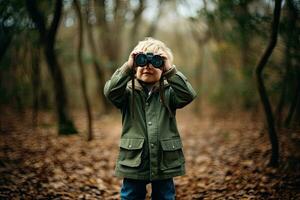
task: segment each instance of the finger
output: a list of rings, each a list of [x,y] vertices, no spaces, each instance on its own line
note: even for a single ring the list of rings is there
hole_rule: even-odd
[[[160,55],[164,60],[168,60],[168,59],[167,55],[163,54],[160,54]]]
[[[136,55],[144,52],[141,51],[138,51],[136,50],[131,53],[134,55]]]

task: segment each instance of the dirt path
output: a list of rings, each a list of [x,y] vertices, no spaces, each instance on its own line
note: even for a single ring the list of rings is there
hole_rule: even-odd
[[[74,136],[57,137],[53,120],[49,114],[42,114],[39,127],[35,129],[31,128],[28,122],[29,116],[18,116],[7,113],[2,119],[0,138],[0,199],[119,199],[119,192],[121,181],[113,176],[115,160],[117,156],[120,130],[120,119],[118,115],[104,116],[94,121],[95,139],[86,143],[84,133]],[[266,163],[270,155],[269,144],[266,136],[260,132],[262,125],[244,116],[240,118],[229,118],[225,120],[204,118],[198,118],[187,112],[180,112],[178,118],[178,122],[182,135],[186,160],[187,175],[175,178],[177,199],[300,199],[300,172],[299,162],[288,165],[283,165],[278,169],[267,168]],[[76,113],[76,124],[81,130],[85,129],[85,115]]]

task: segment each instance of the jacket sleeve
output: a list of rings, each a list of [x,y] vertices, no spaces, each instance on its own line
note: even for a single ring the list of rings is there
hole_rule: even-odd
[[[127,99],[126,88],[127,84],[131,77],[130,76],[131,70],[127,65],[127,63],[124,63],[122,66],[115,71],[110,80],[107,81],[104,88],[104,94],[108,100],[114,104],[117,108],[121,108],[123,104],[126,100]]]
[[[191,102],[197,97],[196,93],[187,79],[181,72],[177,70],[175,66],[168,71],[164,73],[164,75],[168,82],[171,87],[170,96],[170,107],[174,109],[181,108],[185,106]]]

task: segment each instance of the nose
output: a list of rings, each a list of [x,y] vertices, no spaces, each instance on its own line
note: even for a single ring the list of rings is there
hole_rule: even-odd
[[[152,64],[148,63],[145,67],[147,69],[153,68]]]

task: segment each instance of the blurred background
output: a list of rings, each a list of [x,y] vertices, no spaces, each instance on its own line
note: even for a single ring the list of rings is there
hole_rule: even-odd
[[[255,68],[270,40],[274,1],[266,0],[234,0],[230,1],[218,0],[117,0],[95,1],[91,0],[35,1],[0,0],[1,41],[0,50],[0,102],[2,108],[12,108],[14,112],[22,112],[29,109],[33,111],[33,122],[37,119],[39,110],[55,112],[61,124],[73,125],[70,111],[88,109],[97,115],[107,114],[113,109],[103,96],[103,86],[113,72],[125,62],[134,46],[146,37],[152,37],[164,41],[172,50],[175,58],[174,63],[189,79],[199,95],[190,107],[199,116],[212,110],[214,114],[222,114],[230,112],[249,112],[255,115],[261,112],[260,102],[255,79]],[[299,82],[300,78],[299,63],[299,17],[300,3],[296,0],[283,1],[277,45],[272,54],[263,73],[263,78],[272,107],[279,122],[299,124],[300,114]]]

